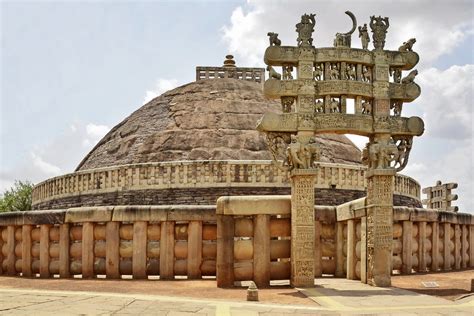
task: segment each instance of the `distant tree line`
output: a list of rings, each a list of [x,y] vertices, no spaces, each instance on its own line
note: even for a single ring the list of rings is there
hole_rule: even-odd
[[[14,184],[11,188],[4,191],[0,196],[0,212],[20,211],[24,211],[31,210],[32,199],[32,195],[33,183],[26,181],[20,181],[16,180]]]

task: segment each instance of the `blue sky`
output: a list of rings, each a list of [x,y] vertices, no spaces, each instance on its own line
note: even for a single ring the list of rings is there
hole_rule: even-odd
[[[14,179],[28,179],[37,182],[53,176],[73,171],[81,159],[108,130],[142,105],[144,101],[171,88],[194,80],[196,65],[221,65],[226,53],[233,53],[240,66],[263,66],[262,54],[267,44],[266,32],[278,32],[284,44],[295,44],[294,26],[302,13],[317,13],[315,40],[316,46],[331,46],[334,33],[349,31],[350,21],[343,12],[348,9],[355,13],[359,25],[367,22],[370,15],[390,16],[390,25],[386,48],[395,49],[410,37],[418,38],[414,48],[420,55],[419,75],[415,81],[422,86],[422,96],[412,104],[405,105],[404,116],[419,115],[425,119],[426,134],[416,140],[409,164],[404,173],[414,177],[424,186],[432,184],[437,180],[459,182],[459,204],[462,211],[473,211],[473,122],[472,118],[474,69],[473,6],[471,1],[403,1],[393,4],[389,1],[243,1],[19,1],[0,1],[0,34],[1,38],[0,77],[0,192],[10,186]],[[354,47],[361,47],[356,33],[352,39]],[[353,139],[359,146],[362,141]]]

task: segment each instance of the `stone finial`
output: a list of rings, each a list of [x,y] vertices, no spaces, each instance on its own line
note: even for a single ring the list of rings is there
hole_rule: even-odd
[[[385,41],[387,30],[389,26],[389,18],[387,17],[382,18],[381,16],[378,17],[372,16],[370,18],[370,24],[369,24],[373,34],[372,37],[375,50],[383,50],[385,43]]]
[[[442,184],[442,182],[438,180],[435,186],[423,188],[422,192],[426,195],[427,198],[422,200],[422,203],[429,209],[436,209],[440,211],[458,212],[458,206],[451,206],[451,202],[458,199],[458,195],[450,192],[458,187],[458,183],[448,183]]]
[[[256,285],[253,281],[251,281],[247,291],[247,301],[259,301],[258,294],[258,289]]]
[[[298,34],[297,42],[299,47],[303,47],[305,46],[309,47],[313,46],[313,42],[312,33],[314,32],[315,20],[315,14],[305,14],[301,17],[301,21],[297,24],[296,25],[296,31]]]
[[[402,44],[398,49],[398,51],[402,52],[413,51],[412,48],[414,44],[415,42],[416,44],[416,39],[414,38],[412,38]]]
[[[367,25],[367,24],[362,25],[364,26],[359,26],[358,28],[359,32],[359,36],[361,40],[362,48],[362,49],[367,50],[368,50],[368,43],[370,42],[370,38],[368,34]]]
[[[356,30],[357,24],[356,18],[355,17],[353,13],[349,11],[344,12],[351,18],[353,24],[352,28],[349,32],[345,33],[336,33],[336,36],[334,40],[334,47],[346,47],[350,48],[351,46],[351,37],[352,33]]]
[[[278,33],[270,32],[269,33],[268,31],[267,36],[269,36],[269,40],[270,46],[281,46],[281,41],[282,40],[278,39]]]
[[[235,63],[234,56],[229,54],[224,57],[226,58],[223,63],[223,67],[228,68],[234,68],[236,67]]]

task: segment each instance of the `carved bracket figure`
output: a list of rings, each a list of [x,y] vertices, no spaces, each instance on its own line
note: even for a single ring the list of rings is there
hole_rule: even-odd
[[[289,96],[282,96],[281,99],[282,107],[282,111],[285,113],[289,113],[292,111],[292,107],[295,102],[295,97]]]
[[[391,104],[391,109],[393,109],[393,112],[394,116],[400,117],[402,112],[403,105],[403,101],[402,101],[396,100],[398,101],[393,101]]]
[[[390,68],[390,76],[394,77],[393,78],[393,82],[396,83],[401,83],[401,77],[402,73],[401,69],[397,68]]]
[[[317,64],[313,73],[313,76],[314,80],[319,81],[323,80],[324,67],[323,64]]]
[[[402,44],[398,49],[398,51],[403,52],[412,51],[412,46],[413,48],[414,43],[416,43],[416,39],[414,38],[412,38]]]
[[[282,40],[278,39],[278,33],[268,32],[267,35],[269,38],[270,46],[281,46],[281,41]]]
[[[398,172],[402,170],[406,167],[411,149],[412,147],[413,137],[393,137],[394,142],[396,143],[397,149],[397,153],[395,156],[394,162],[394,166],[393,166],[396,170]]]
[[[293,70],[293,66],[289,65],[287,66],[283,66],[283,80],[293,80],[293,76],[292,74]]]

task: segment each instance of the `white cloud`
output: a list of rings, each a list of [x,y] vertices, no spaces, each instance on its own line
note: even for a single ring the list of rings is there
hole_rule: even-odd
[[[91,147],[89,146],[94,145],[101,139],[102,139],[110,129],[108,126],[104,125],[98,125],[91,123],[90,123],[86,125],[86,135],[81,144],[85,147]]]
[[[37,183],[46,179],[62,174],[72,172],[80,161],[93,147],[110,129],[109,127],[101,124],[76,122],[71,124],[60,134],[49,142],[36,145],[29,154],[19,159],[16,165],[5,170],[4,166],[0,165],[0,193],[12,186],[15,180],[28,180]]]
[[[52,176],[56,176],[60,174],[61,173],[61,169],[57,166],[54,165],[43,160],[44,159],[33,152],[32,151],[31,156],[32,162],[35,167],[39,168],[40,172],[46,175]]]
[[[432,1],[421,1],[400,3],[387,0],[375,2],[371,1],[349,2],[340,0],[332,1],[295,2],[281,1],[249,0],[246,5],[237,7],[232,13],[229,24],[222,27],[222,37],[228,48],[246,66],[263,66],[263,52],[268,45],[267,32],[271,31],[278,33],[283,45],[296,45],[296,37],[295,26],[303,13],[316,13],[316,27],[313,35],[315,46],[324,47],[332,46],[335,33],[348,31],[351,26],[350,19],[343,13],[347,9],[352,11],[358,19],[358,26],[368,22],[371,15],[381,15],[390,17],[390,26],[387,36],[386,49],[396,50],[403,42],[412,37],[417,37],[417,42],[414,48],[421,56],[420,67],[428,67],[438,58],[453,51],[467,36],[473,33],[474,25],[472,18],[473,7],[470,2],[454,1],[450,2]],[[352,47],[361,47],[360,41],[356,30],[352,37]]]
[[[472,179],[474,178],[473,163],[473,149],[472,139],[458,141],[448,140],[439,140],[438,144],[442,150],[443,154],[437,155],[430,155],[418,154],[412,156],[406,168],[402,173],[410,176],[419,181],[422,187],[433,186],[439,180],[444,183],[455,182],[459,184],[457,189],[452,193],[458,194],[459,199],[452,204],[459,206],[460,212],[474,213],[474,203],[472,199],[474,195],[474,187]],[[417,151],[423,150],[421,146]],[[419,143],[420,147],[422,142],[420,139]]]
[[[443,138],[464,139],[473,137],[473,116],[472,116],[474,77],[474,65],[466,65],[462,66],[453,66],[446,70],[442,71],[435,68],[430,68],[420,73],[416,81],[422,88],[422,95],[417,99],[416,104],[423,112],[423,116],[426,126],[426,135]]]
[[[161,78],[156,81],[155,86],[152,90],[147,90],[144,99],[144,104],[159,96],[165,92],[177,87],[179,84],[177,79],[165,79]]]

